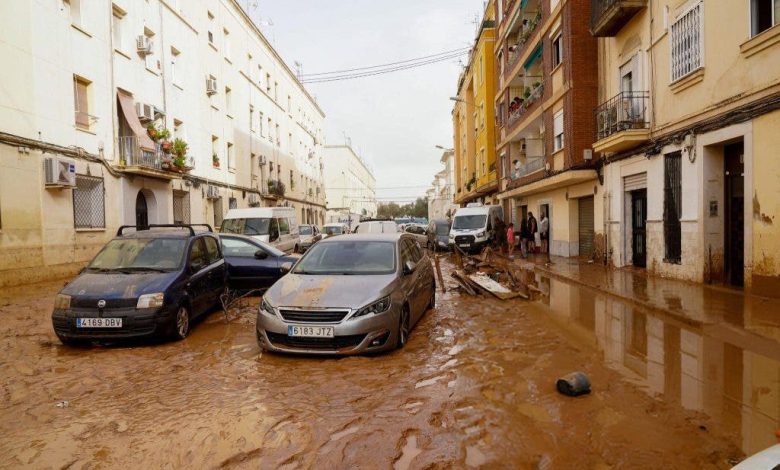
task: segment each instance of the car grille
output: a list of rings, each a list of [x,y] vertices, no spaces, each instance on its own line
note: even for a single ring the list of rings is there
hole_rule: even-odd
[[[280,314],[285,321],[307,323],[337,323],[344,319],[349,312],[345,310],[337,311],[328,310],[316,311],[310,311],[288,310],[280,309]]]
[[[70,304],[71,308],[88,308],[92,309],[97,308],[98,301],[103,300],[106,302],[105,307],[106,309],[117,308],[127,308],[136,307],[137,303],[137,298],[119,299],[103,299],[99,297],[74,297],[71,300]]]
[[[476,238],[472,235],[459,235],[454,238],[456,244],[466,244],[466,243],[470,244],[474,243],[475,239]]]
[[[67,314],[55,314],[52,319],[54,328],[57,333],[69,335],[102,338],[114,336],[140,335],[154,332],[156,327],[156,314],[139,314],[135,308],[126,309],[104,309],[101,316],[105,318],[122,318],[124,325],[120,328],[76,328],[76,318],[91,318],[98,317],[96,309],[82,309],[73,309]]]
[[[276,346],[283,346],[293,348],[324,350],[335,350],[345,348],[352,348],[358,346],[365,338],[367,334],[354,335],[336,336],[333,338],[310,338],[292,337],[282,334],[266,331],[269,340]]]

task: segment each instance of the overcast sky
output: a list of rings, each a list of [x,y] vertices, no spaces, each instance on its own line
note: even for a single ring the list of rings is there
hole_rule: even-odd
[[[304,75],[400,61],[470,46],[475,32],[474,18],[482,14],[483,0],[243,0],[250,3],[250,13],[280,54],[294,71],[294,61],[302,62]],[[326,114],[326,138],[329,145],[343,144],[345,131],[355,148],[375,171],[380,202],[390,198],[405,202],[416,196],[422,196],[441,166],[439,162],[442,152],[434,146],[452,147],[451,111],[453,103],[448,98],[456,94],[457,78],[461,69],[457,58],[417,68],[365,78],[327,83],[305,85]],[[274,26],[265,24],[270,19]]]

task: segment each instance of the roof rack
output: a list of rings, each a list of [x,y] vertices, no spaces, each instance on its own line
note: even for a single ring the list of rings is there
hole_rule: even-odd
[[[178,228],[182,229],[185,228],[189,230],[190,236],[194,236],[195,232],[193,227],[206,227],[208,230],[208,232],[214,232],[211,226],[207,224],[149,224],[147,225],[123,225],[119,227],[117,232],[117,236],[122,236],[124,229],[133,228],[137,231],[146,230],[154,228]]]

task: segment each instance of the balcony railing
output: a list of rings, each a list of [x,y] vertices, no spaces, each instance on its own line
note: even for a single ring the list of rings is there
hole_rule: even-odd
[[[529,109],[531,109],[536,102],[541,100],[544,92],[544,83],[540,82],[533,90],[528,89],[530,93],[510,102],[510,106],[509,115],[507,121],[507,126],[511,126],[517,122]]]
[[[505,74],[510,74],[517,64],[522,54],[524,47],[531,37],[538,26],[541,22],[541,9],[539,9],[533,18],[521,20],[525,23],[521,27],[521,31],[516,43],[510,44],[507,56],[507,65],[504,70]]]
[[[546,159],[541,156],[536,157],[527,157],[526,163],[519,165],[515,166],[512,170],[510,176],[511,179],[514,180],[518,179],[545,168]]]
[[[160,149],[159,144],[155,144],[156,149],[153,151],[141,148],[139,144],[138,137],[134,136],[121,136],[117,138],[117,150],[119,159],[121,164],[128,167],[141,166],[158,170],[162,170],[162,152]]]
[[[647,0],[591,0],[591,21],[590,25],[592,34],[596,36],[604,37],[615,36],[617,33],[636,13],[647,5]]]
[[[632,129],[648,129],[650,124],[648,120],[647,106],[649,98],[649,92],[622,92],[596,108],[595,115],[597,127],[595,141],[597,142],[616,133]]]

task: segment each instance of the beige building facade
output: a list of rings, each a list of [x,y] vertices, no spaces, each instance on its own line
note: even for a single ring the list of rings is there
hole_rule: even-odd
[[[358,155],[350,145],[328,145],[323,148],[323,155],[327,163],[325,170],[325,178],[327,207],[326,222],[331,223],[345,223],[353,226],[363,218],[371,218],[377,215],[376,184],[375,176],[363,158]]]
[[[83,0],[23,1],[0,2],[0,60],[4,64],[0,102],[0,287],[70,275],[84,265],[121,225],[184,222],[220,225],[224,212],[233,207],[288,205],[295,208],[299,222],[323,223],[325,211],[322,146],[324,114],[236,1],[166,0],[95,2]],[[165,150],[177,139],[188,144],[176,161],[176,148]],[[156,142],[147,130],[151,123],[158,130]]]
[[[780,230],[776,218],[780,211],[780,164],[777,157],[780,140],[780,22],[778,2],[759,0],[725,2],[717,0],[657,1],[593,0],[592,32],[599,37],[599,104],[595,110],[596,130],[593,147],[599,158],[600,197],[596,198],[596,229],[601,248],[596,255],[617,266],[634,265],[660,275],[681,279],[745,287],[758,294],[778,295],[780,284]]]

